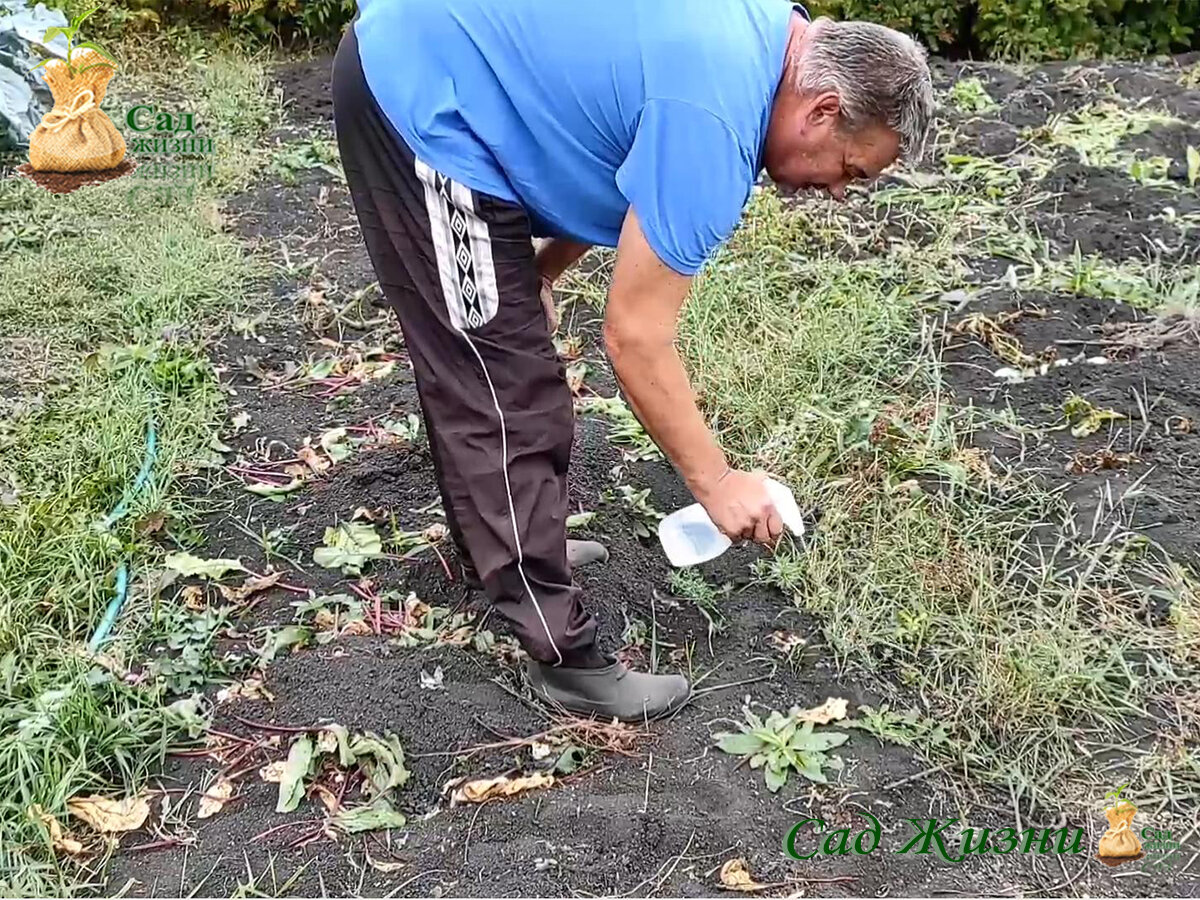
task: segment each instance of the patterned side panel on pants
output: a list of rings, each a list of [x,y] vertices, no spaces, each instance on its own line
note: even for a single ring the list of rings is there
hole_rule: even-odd
[[[480,328],[497,314],[499,300],[488,224],[475,214],[470,190],[446,177],[418,159],[415,164],[418,177],[424,186],[441,281],[452,323],[458,331]]]
[[[447,178],[417,158],[414,168],[424,187],[442,287],[452,324],[469,346],[482,370],[500,426],[503,475],[518,571],[524,588],[537,613],[538,618],[560,665],[563,657],[524,569],[524,556],[509,474],[507,425],[490,373],[467,329],[478,329],[496,316],[499,300],[488,225],[475,212],[474,200],[470,189]]]

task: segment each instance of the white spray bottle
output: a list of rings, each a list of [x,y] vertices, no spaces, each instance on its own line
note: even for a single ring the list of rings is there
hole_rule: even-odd
[[[696,503],[665,517],[659,524],[658,536],[671,565],[678,568],[697,565],[719,557],[732,545],[731,540],[716,527],[701,504]],[[789,488],[769,477],[764,484],[784,524],[797,539],[805,534],[803,517]]]

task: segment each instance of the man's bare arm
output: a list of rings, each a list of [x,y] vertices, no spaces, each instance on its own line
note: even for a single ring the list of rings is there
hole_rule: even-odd
[[[692,281],[663,264],[647,242],[632,208],[622,230],[604,326],[605,342],[618,382],[639,419],[681,474],[695,497],[703,504],[717,526],[732,538],[752,538],[768,545],[782,532],[782,524],[762,483],[763,473],[746,473],[730,469],[724,453],[699,412],[688,376],[675,346],[677,319]]]

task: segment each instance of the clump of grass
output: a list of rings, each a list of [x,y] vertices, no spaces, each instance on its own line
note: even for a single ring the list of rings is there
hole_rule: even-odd
[[[730,586],[726,585],[719,589],[707,581],[701,571],[695,568],[673,569],[669,577],[669,589],[674,596],[692,601],[708,624],[708,634],[711,650],[711,640],[714,634],[723,633],[726,627],[726,618],[720,604],[721,599],[729,594]]]
[[[1081,163],[1098,167],[1114,167],[1128,170],[1138,158],[1134,152],[1118,150],[1125,138],[1143,133],[1153,126],[1180,124],[1180,120],[1166,113],[1144,108],[1128,108],[1106,101],[1086,106],[1073,112],[1052,117],[1044,126],[1029,133],[1033,139],[1053,145],[1069,147],[1075,151]]]
[[[971,77],[958,79],[949,91],[951,101],[959,110],[969,113],[986,112],[997,108],[997,104],[989,94],[980,79]]]
[[[1200,61],[1182,70],[1178,78],[1178,83],[1185,88],[1194,89],[1200,88]]]
[[[25,182],[9,182],[0,201],[0,234],[18,234],[0,258],[0,319],[5,325],[5,343],[21,347],[5,368],[17,390],[0,400],[0,835],[0,887],[19,896],[68,893],[82,874],[56,861],[41,827],[26,812],[33,803],[62,818],[66,799],[78,793],[131,790],[161,758],[174,732],[165,710],[171,680],[152,678],[138,685],[123,677],[151,624],[149,569],[154,549],[137,524],[151,511],[185,524],[192,512],[180,493],[180,479],[199,465],[224,401],[202,349],[208,334],[242,298],[257,268],[205,213],[206,199],[169,201],[147,216],[129,208],[123,179],[75,192],[68,204]],[[183,66],[173,68],[175,81],[199,78],[198,100],[228,134],[230,150],[253,141],[269,103],[249,99],[266,82],[260,66],[217,56],[206,57],[202,74]],[[124,559],[132,560],[133,588],[128,609],[101,665],[82,651],[112,593],[114,568]],[[124,496],[142,460],[149,421],[157,424],[158,452],[151,480],[130,504],[129,515],[108,529],[96,526]],[[251,169],[243,159],[238,178]]]
[[[964,285],[959,256],[969,250],[935,217],[933,238],[918,248],[904,242],[873,258],[844,262],[825,236],[767,194],[753,203],[747,223],[700,279],[683,314],[681,344],[706,411],[742,465],[757,465],[785,478],[805,501],[823,508],[822,528],[811,548],[774,558],[763,573],[822,619],[827,639],[842,661],[875,673],[881,694],[908,691],[925,699],[923,714],[944,724],[947,739],[925,749],[1048,805],[1088,795],[1093,774],[1080,764],[1079,746],[1116,732],[1141,714],[1154,689],[1181,675],[1169,662],[1177,641],[1137,620],[1151,574],[1162,561],[1126,552],[1120,540],[1080,537],[1060,500],[1031,481],[999,478],[985,465],[970,465],[962,444],[973,428],[971,415],[949,404],[924,316],[926,299]]]
[[[1200,266],[1171,266],[1160,261],[1150,262],[1133,261],[1113,262],[1096,255],[1084,256],[1078,249],[1066,260],[1044,260],[1035,268],[1034,285],[1081,296],[1121,301],[1146,310],[1190,311],[1200,307]]]

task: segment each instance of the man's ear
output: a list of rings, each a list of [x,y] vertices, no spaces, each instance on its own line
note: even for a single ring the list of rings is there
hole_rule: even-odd
[[[840,97],[835,91],[826,91],[818,96],[809,110],[807,118],[810,126],[814,128],[836,123],[840,115]]]

